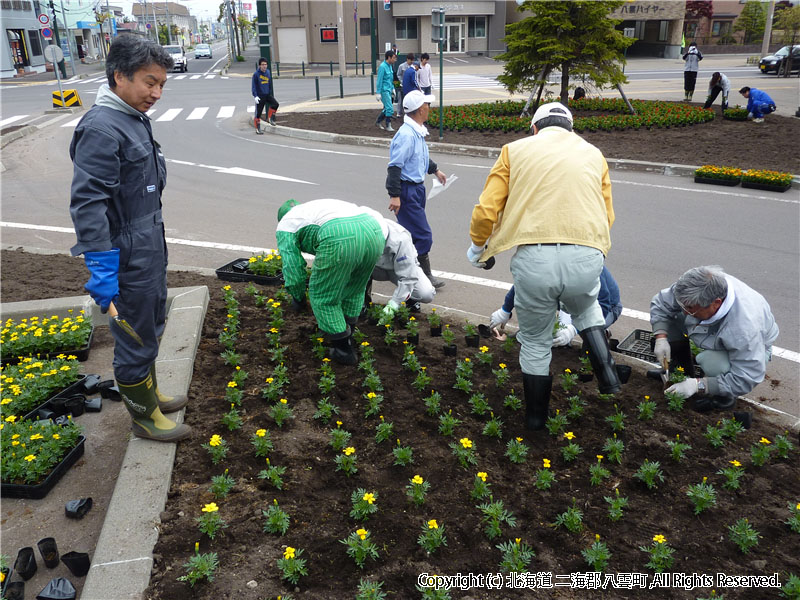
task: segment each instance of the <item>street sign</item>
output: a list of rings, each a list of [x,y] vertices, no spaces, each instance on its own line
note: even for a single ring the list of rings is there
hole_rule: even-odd
[[[391,0],[384,0],[383,5],[385,11],[390,11],[391,9]]]
[[[53,45],[49,45],[44,48],[44,56],[47,61],[54,63],[59,63],[64,58],[63,52],[59,46]]]
[[[41,36],[48,40],[52,38],[53,34],[53,30],[51,28],[47,27],[43,27],[41,30]]]
[[[48,25],[50,23],[50,19],[48,15],[46,14],[39,14],[38,19],[39,23],[44,26]]]
[[[146,24],[146,29],[148,29],[148,30],[152,28],[152,25],[149,23]]]

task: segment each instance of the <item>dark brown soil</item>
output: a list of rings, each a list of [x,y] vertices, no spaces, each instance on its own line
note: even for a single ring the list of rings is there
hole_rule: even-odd
[[[503,361],[512,373],[510,384],[498,390],[489,367],[475,364],[474,389],[485,393],[495,415],[504,422],[502,441],[481,435],[488,417],[472,416],[465,393],[453,389],[455,361],[476,355],[458,334],[458,358],[444,358],[441,338],[431,338],[424,315],[420,315],[420,341],[416,352],[442,397],[442,408],[463,421],[451,438],[437,432],[438,420],[426,414],[422,394],[410,386],[414,375],[401,367],[402,346],[387,346],[377,325],[360,324],[374,350],[384,389],[383,417],[394,424],[395,437],[414,448],[414,466],[393,466],[392,440],[377,445],[374,439],[377,417],[364,418],[363,375],[357,368],[334,365],[337,386],[331,398],[358,454],[358,473],[349,478],[334,469],[334,453],[328,444],[328,426],[312,418],[321,395],[317,386],[320,361],[311,354],[311,337],[316,331],[312,316],[287,317],[279,340],[288,347],[286,361],[291,382],[287,396],[295,418],[279,429],[270,417],[260,390],[273,369],[267,351],[268,309],[256,307],[244,284],[231,284],[241,305],[241,333],[235,347],[249,376],[241,409],[244,426],[231,432],[219,422],[230,407],[223,398],[233,370],[223,362],[218,337],[227,316],[219,280],[188,273],[168,273],[169,286],[207,285],[212,295],[195,364],[186,419],[195,432],[191,440],[179,444],[167,507],[163,514],[152,580],[145,597],[153,600],[272,599],[278,595],[318,599],[353,599],[360,578],[383,581],[390,598],[420,598],[414,588],[418,574],[498,573],[501,553],[494,545],[520,537],[537,552],[528,570],[563,575],[591,571],[579,553],[600,535],[612,553],[607,573],[652,573],[639,546],[649,546],[654,535],[662,534],[676,551],[674,573],[746,575],[798,572],[800,537],[784,523],[800,498],[796,448],[786,460],[772,458],[763,468],[752,465],[749,449],[764,436],[773,442],[783,432],[754,414],[754,426],[716,451],[701,434],[722,416],[668,411],[659,385],[637,370],[614,401],[598,399],[594,381],[576,386],[588,403],[584,415],[567,426],[584,452],[571,464],[561,458],[564,437],[526,431],[522,425],[524,412],[503,408],[503,399],[511,390],[523,394],[516,352],[506,354],[496,341],[489,342],[494,368]],[[2,255],[3,301],[79,294],[85,275],[82,261],[64,256],[42,256],[3,251]],[[635,598],[690,599],[710,596],[710,589],[623,590],[609,585],[606,590],[582,591],[568,587],[530,591],[452,590],[452,598]],[[350,494],[359,486],[377,494],[379,511],[365,524],[379,548],[380,558],[359,570],[339,542],[362,525],[350,518]],[[476,471],[487,471],[493,494],[518,519],[515,529],[504,525],[502,537],[490,541],[484,533],[479,512],[469,494]],[[605,418],[614,412],[614,403],[626,414],[622,465],[605,463],[612,476],[599,486],[590,486],[588,469],[612,432]],[[212,478],[227,469],[237,482],[227,499],[216,501],[229,528],[213,541],[200,534],[195,523],[203,505],[214,500],[208,489]],[[270,458],[273,465],[287,467],[284,490],[274,488],[256,476],[266,463],[256,457],[248,439],[259,428],[269,429],[275,449]],[[176,580],[199,540],[201,552],[218,552],[220,563],[215,580],[191,587]],[[303,550],[309,573],[296,587],[281,581],[276,562],[287,545]],[[744,516],[761,535],[758,546],[743,555],[727,537],[727,526]],[[706,477],[717,489],[717,506],[695,517],[686,490]],[[448,544],[429,557],[416,543],[423,523],[430,518],[445,526]],[[264,533],[262,513],[275,499],[291,516],[291,526],[283,538]],[[645,459],[660,461],[665,481],[650,492],[632,476]],[[447,445],[468,436],[477,448],[478,467],[461,469]],[[432,484],[424,507],[413,507],[403,491],[416,473]],[[739,493],[722,488],[723,478],[715,473],[739,459],[746,470]],[[583,530],[578,534],[550,526],[573,503],[583,512]],[[201,446],[216,432],[231,445],[226,460],[215,466]],[[527,464],[514,465],[504,455],[506,443],[519,435],[530,448]],[[726,599],[777,598],[777,590],[721,588],[714,586]],[[613,496],[615,488],[630,501],[622,521],[610,522],[604,497]],[[549,492],[533,487],[533,473],[549,457],[557,481]],[[577,349],[555,350],[552,372],[579,368]],[[666,442],[678,436],[693,447],[682,462],[672,461]],[[636,406],[646,394],[658,403],[654,421],[638,421]],[[566,393],[555,383],[551,411],[567,409]],[[258,287],[269,296],[275,289]]]
[[[584,132],[579,135],[600,149],[607,158],[628,159],[661,163],[692,165],[708,164],[737,167],[744,169],[766,169],[800,174],[800,158],[794,140],[800,139],[800,119],[769,114],[761,125],[748,121],[733,121],[725,119],[718,113],[714,120],[704,124],[666,129],[646,129],[609,132]],[[393,134],[380,130],[374,125],[378,110],[327,113],[298,112],[281,114],[278,123],[289,127],[361,136],[365,135],[390,138]],[[499,148],[504,144],[529,134],[473,131],[444,131],[443,143]],[[438,122],[428,124],[430,142],[438,141]],[[395,130],[401,121],[395,119]]]

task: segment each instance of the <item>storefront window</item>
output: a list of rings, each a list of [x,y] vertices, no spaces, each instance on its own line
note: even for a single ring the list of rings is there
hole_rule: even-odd
[[[417,18],[397,18],[395,22],[396,26],[396,39],[400,40],[409,39],[414,40],[418,39],[417,26]]]
[[[473,38],[486,38],[486,17],[484,16],[468,17],[468,37]]]
[[[41,46],[39,35],[40,35],[38,30],[28,30],[28,39],[29,37],[31,56],[38,56],[42,55],[42,51]]]

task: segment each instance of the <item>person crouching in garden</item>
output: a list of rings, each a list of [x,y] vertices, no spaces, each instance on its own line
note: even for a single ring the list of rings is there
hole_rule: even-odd
[[[708,95],[703,108],[706,109],[710,108],[720,93],[722,93],[722,111],[726,110],[728,107],[728,100],[730,89],[730,81],[725,75],[718,72],[714,72],[710,81]]]
[[[306,305],[306,286],[311,307],[320,329],[326,335],[331,346],[330,358],[342,364],[355,365],[358,361],[351,342],[354,326],[362,310],[367,283],[384,248],[388,231],[381,215],[372,209],[335,199],[322,199],[299,204],[293,200],[287,200],[279,209],[276,236],[278,249],[283,261],[283,275],[286,288],[292,296],[291,311],[300,312]],[[315,259],[308,280],[303,252],[314,255]]]
[[[744,96],[748,101],[747,108],[748,112],[748,116],[755,123],[761,123],[764,121],[763,117],[775,111],[776,107],[775,102],[763,91],[756,88],[752,88],[745,86],[740,89],[740,94]]]

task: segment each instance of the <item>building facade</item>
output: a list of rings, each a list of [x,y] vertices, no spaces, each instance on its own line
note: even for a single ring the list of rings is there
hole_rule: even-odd
[[[28,0],[0,0],[0,23],[2,23],[3,35],[2,50],[0,54],[0,77],[6,78],[25,73],[45,71],[45,61],[42,48],[48,43],[41,35],[40,30],[42,26],[37,19],[39,12],[39,3]]]
[[[138,25],[137,31],[148,34],[155,38],[156,25],[162,25],[167,24],[170,31],[170,43],[174,45],[191,45],[193,35],[199,34],[197,19],[191,15],[186,7],[175,2],[133,2],[132,7],[132,14]],[[173,32],[175,27],[178,31],[177,40]]]

